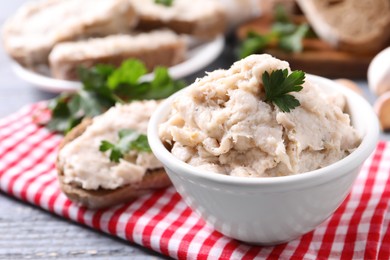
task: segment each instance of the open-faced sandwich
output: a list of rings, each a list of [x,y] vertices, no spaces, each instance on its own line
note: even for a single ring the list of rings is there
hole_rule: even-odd
[[[164,66],[169,67],[177,64],[185,59],[186,45],[184,38],[169,30],[156,30],[152,32],[129,35],[111,35],[106,37],[89,39],[82,41],[61,43],[55,46],[49,56],[49,62],[52,74],[55,78],[64,79],[77,79],[77,70],[81,65],[88,68],[100,63],[110,64],[118,67],[124,60],[131,58],[142,60],[148,70],[151,71],[158,66]]]
[[[156,189],[167,187],[171,184],[161,164],[151,152],[146,138],[147,124],[152,113],[158,105],[158,101],[135,101],[125,105],[116,105],[100,116],[85,120],[66,135],[61,144],[57,160],[57,167],[61,189],[71,200],[92,209],[108,207],[117,204],[133,200],[139,196]]]
[[[51,77],[67,80],[77,80],[77,67],[81,65],[88,68],[101,63],[117,66],[125,60],[131,58],[142,60],[150,71],[159,66],[173,66],[185,60],[187,50],[193,42],[197,43],[207,41],[225,32],[225,8],[218,1],[200,0],[193,0],[189,5],[187,0],[156,1],[152,0],[133,1],[129,0],[88,0],[84,1],[68,0],[41,0],[26,4],[5,22],[2,33],[3,43],[7,52],[13,59],[26,68],[46,75],[50,71]],[[185,41],[184,37],[192,39]]]
[[[154,0],[130,0],[134,7],[139,17],[139,21],[137,25],[137,29],[146,31],[162,28],[168,28],[180,34],[186,34],[205,39],[210,39],[224,32],[226,24],[226,16],[224,8],[220,2],[211,0],[192,0],[189,4],[189,0],[158,1]],[[165,2],[168,4],[157,4],[160,2]]]
[[[82,1],[72,0],[45,0],[41,1],[28,3],[18,10],[14,16],[7,20],[3,28],[3,43],[6,50],[12,58],[24,66],[32,68],[40,64],[46,64],[48,60],[48,56],[53,47],[60,42],[78,40],[83,38],[98,37],[127,32],[136,25],[137,19],[134,9],[128,0],[114,0],[110,1],[98,0],[86,0]]]

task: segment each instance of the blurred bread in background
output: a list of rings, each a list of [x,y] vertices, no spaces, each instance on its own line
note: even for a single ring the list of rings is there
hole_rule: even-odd
[[[216,36],[224,33],[226,28],[226,18],[225,7],[217,0],[174,0],[166,5],[153,0],[86,0],[82,1],[72,0],[42,0],[30,2],[22,6],[4,25],[2,35],[4,45],[7,52],[13,59],[26,68],[36,71],[46,71],[48,66],[53,77],[69,80],[77,79],[77,67],[81,65],[89,67],[99,63],[105,63],[117,65],[127,58],[137,58],[144,62],[150,71],[157,66],[172,66],[185,59],[190,40],[185,42],[180,35],[184,34],[194,38],[196,43],[212,40]],[[157,28],[161,32],[154,32]]]
[[[389,45],[390,35],[390,0],[373,0],[369,1],[363,0],[297,0],[300,7],[306,16],[312,27],[319,37],[333,46],[341,50],[345,50],[351,52],[364,53],[376,53],[385,47]]]
[[[53,47],[60,42],[76,40],[82,38],[94,37],[127,32],[136,25],[137,19],[134,9],[128,0],[85,0],[81,1],[75,0],[46,0],[35,2],[29,2],[20,8],[17,13],[6,22],[3,28],[3,41],[5,49],[11,57],[24,66],[30,68],[40,64],[46,64],[48,61],[48,56]]]
[[[187,34],[204,39],[212,38],[224,31],[226,26],[226,19],[224,7],[218,1],[212,0],[174,0],[171,6],[160,5],[155,3],[155,0],[130,0],[134,7],[139,17],[139,22],[137,26],[137,30],[146,31],[163,28],[168,28],[180,34]]]
[[[279,6],[283,6],[284,10],[288,13],[295,13],[297,5],[295,0],[258,0],[259,4],[260,4],[261,14],[267,14],[274,13],[276,8]]]
[[[186,47],[184,38],[168,30],[160,30],[147,33],[142,33],[131,35],[112,35],[102,38],[95,38],[82,41],[61,43],[55,46],[49,57],[50,65],[53,76],[60,79],[77,79],[77,69],[80,65],[84,67],[91,67],[100,63],[110,64],[118,66],[125,60],[131,58],[142,60],[149,71],[158,66],[164,66],[168,67],[177,64],[183,60]]]

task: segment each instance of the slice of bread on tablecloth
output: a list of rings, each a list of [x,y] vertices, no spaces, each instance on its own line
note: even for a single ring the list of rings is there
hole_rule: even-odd
[[[138,131],[145,133],[147,124],[151,113],[159,103],[155,101],[137,101],[127,105],[118,105],[100,116],[85,120],[66,135],[60,145],[56,163],[59,181],[61,189],[70,200],[92,209],[103,208],[130,201],[149,192],[169,186],[171,183],[160,162],[150,153],[130,152],[117,162],[110,162],[108,152],[99,152],[99,147],[102,140],[106,140],[114,142],[121,125],[134,128]],[[118,117],[120,112],[123,118]],[[146,168],[148,163],[151,168]]]

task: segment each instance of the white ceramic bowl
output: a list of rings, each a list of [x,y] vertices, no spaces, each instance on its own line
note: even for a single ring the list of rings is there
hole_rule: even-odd
[[[166,149],[160,140],[158,134],[158,126],[168,115],[172,101],[179,96],[183,90],[168,98],[157,110],[153,115],[148,126],[148,136],[150,145],[155,155],[163,164],[176,189],[191,208],[203,217],[209,225],[227,236],[243,241],[256,244],[269,245],[286,242],[310,231],[325,220],[333,213],[346,197],[363,163],[375,149],[379,134],[378,120],[370,105],[359,95],[330,80],[316,76],[309,75],[306,77],[328,91],[339,91],[347,97],[348,109],[352,119],[352,124],[363,136],[362,143],[355,151],[343,159],[329,166],[313,171],[291,176],[268,178],[251,178],[227,176],[198,169],[179,160]]]

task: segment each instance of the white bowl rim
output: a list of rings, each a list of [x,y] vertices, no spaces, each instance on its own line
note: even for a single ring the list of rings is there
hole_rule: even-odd
[[[359,103],[360,109],[366,111],[367,115],[365,125],[367,126],[361,144],[350,154],[341,160],[330,165],[316,170],[293,175],[276,177],[260,177],[256,178],[225,175],[199,169],[184,162],[178,159],[167,150],[161,141],[158,135],[158,126],[166,116],[170,105],[175,98],[181,95],[185,88],[171,96],[161,104],[153,114],[149,122],[148,129],[148,139],[152,150],[155,155],[163,164],[167,168],[183,174],[188,174],[196,178],[207,179],[214,182],[226,184],[262,187],[283,187],[288,188],[298,185],[303,186],[330,181],[336,178],[340,177],[361,166],[374,150],[377,144],[379,137],[379,122],[370,104],[362,97],[358,94],[329,79],[314,75],[306,74],[307,78],[316,83],[325,85],[343,93],[347,97],[355,100]]]

